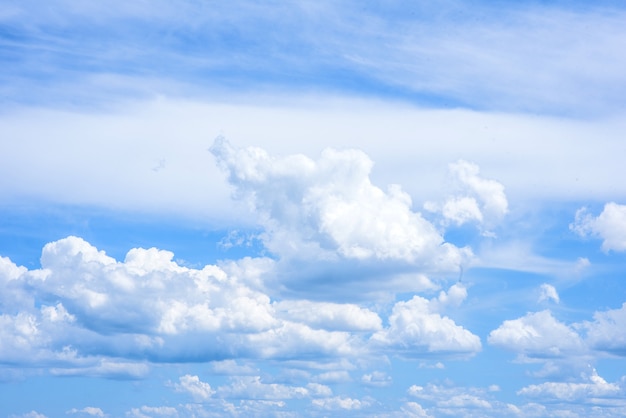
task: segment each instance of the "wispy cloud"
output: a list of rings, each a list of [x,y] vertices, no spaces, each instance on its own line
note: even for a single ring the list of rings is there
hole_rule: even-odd
[[[5,94],[13,100],[32,102],[39,100],[68,102],[72,99],[89,102],[91,97],[112,98],[110,91],[146,97],[159,93],[192,94],[199,91],[236,90],[241,86],[305,91],[313,89],[392,97],[441,106],[466,106],[477,109],[516,111],[546,111],[559,114],[612,112],[623,105],[625,62],[618,53],[624,48],[623,10],[599,6],[564,11],[556,7],[525,4],[496,9],[492,4],[476,3],[471,8],[455,2],[414,4],[410,12],[399,13],[393,4],[364,8],[352,3],[321,2],[317,3],[285,2],[260,5],[239,1],[210,7],[196,2],[173,3],[161,0],[158,7],[138,7],[116,2],[114,7],[87,6],[68,3],[50,10],[42,10],[32,2],[14,2],[3,15],[6,30],[4,59],[13,61],[12,70],[3,72]],[[39,97],[25,95],[20,86],[30,85]],[[50,80],[59,87],[49,89]]]

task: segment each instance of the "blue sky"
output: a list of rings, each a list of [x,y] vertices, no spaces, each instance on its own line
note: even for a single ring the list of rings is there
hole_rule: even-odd
[[[354,416],[359,417],[620,417],[626,415],[626,184],[622,180],[626,124],[625,8],[621,2],[362,2],[136,1],[132,2],[8,1],[0,9],[0,415],[13,418],[70,417]]]

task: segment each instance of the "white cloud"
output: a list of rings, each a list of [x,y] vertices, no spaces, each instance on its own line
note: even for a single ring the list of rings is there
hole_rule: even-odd
[[[467,290],[462,283],[456,283],[450,287],[447,292],[441,290],[437,298],[431,299],[429,303],[429,309],[433,312],[443,312],[448,306],[455,307],[460,306],[463,301],[467,298]]]
[[[293,359],[305,355],[328,359],[356,355],[367,351],[364,333],[381,329],[381,318],[374,312],[356,305],[292,300],[288,302],[271,303],[269,296],[256,288],[263,288],[262,276],[271,270],[273,262],[263,259],[248,259],[225,263],[220,267],[209,265],[199,269],[184,267],[174,262],[172,252],[154,249],[131,249],[123,262],[118,262],[76,236],[46,244],[42,256],[42,269],[32,270],[17,267],[7,259],[2,265],[3,277],[12,277],[2,296],[8,301],[14,298],[16,313],[0,313],[0,356],[4,361],[44,368],[54,375],[80,375],[139,378],[146,375],[150,362],[205,361],[217,358],[232,359],[242,356],[257,358]],[[33,297],[20,299],[29,290],[44,302],[36,309]]]
[[[109,112],[78,112],[23,108],[0,116],[0,130],[15,141],[0,156],[0,191],[7,202],[21,202],[24,195],[33,196],[36,211],[40,204],[87,205],[104,208],[201,220],[214,227],[242,229],[253,221],[247,209],[230,200],[228,187],[206,150],[208,138],[223,132],[234,142],[244,145],[255,144],[279,156],[300,152],[316,156],[326,147],[363,149],[377,163],[371,174],[373,184],[400,184],[418,206],[425,200],[443,202],[447,196],[444,186],[446,165],[462,157],[480,166],[482,171],[506,185],[507,197],[521,204],[529,199],[547,198],[560,200],[615,199],[626,196],[626,185],[616,184],[611,174],[621,170],[620,135],[625,129],[623,117],[579,121],[543,117],[455,110],[434,110],[420,109],[404,104],[316,95],[298,99],[280,98],[269,103],[262,97],[247,97],[246,101],[206,102],[165,98],[120,104]],[[166,168],[156,173],[151,170],[166,155]],[[85,147],[84,132],[90,132],[89,147]],[[546,153],[536,154],[538,148],[545,149]],[[186,138],[181,147],[179,138]]]
[[[449,399],[438,402],[438,406],[444,408],[473,408],[490,409],[492,408],[491,403],[485,400],[473,395],[467,394],[462,394],[460,395],[456,395]]]
[[[359,346],[359,340],[348,332],[330,331],[318,329],[313,329],[306,325],[292,322],[285,322],[280,326],[267,331],[248,335],[248,341],[254,352],[262,358],[296,358],[303,355],[343,356],[356,355],[362,350]]]
[[[457,225],[461,225],[468,222],[475,221],[479,223],[483,222],[483,215],[479,208],[476,200],[472,197],[452,197],[445,202],[441,210],[443,218]]]
[[[177,392],[182,392],[189,393],[195,400],[200,402],[205,401],[212,397],[215,392],[208,383],[201,381],[198,376],[194,376],[187,374],[179,377],[179,383],[174,383],[173,386]]]
[[[5,21],[24,29],[35,46],[53,42],[52,57],[78,50],[77,55],[91,57],[96,44],[104,68],[100,74],[74,72],[77,86],[59,83],[71,91],[63,93],[56,83],[43,90],[64,96],[70,93],[82,98],[98,95],[111,99],[109,90],[141,92],[146,95],[156,92],[176,96],[201,92],[225,95],[222,89],[215,88],[223,79],[218,69],[225,69],[231,78],[245,67],[247,75],[233,79],[243,86],[258,85],[258,73],[268,75],[283,90],[284,71],[315,81],[319,70],[338,69],[365,77],[369,85],[392,86],[415,95],[427,95],[480,108],[497,109],[571,111],[610,110],[620,107],[625,61],[615,55],[621,48],[623,10],[605,4],[577,9],[523,3],[494,13],[488,6],[464,7],[462,16],[454,15],[460,4],[420,5],[415,14],[406,13],[399,17],[396,3],[380,5],[372,9],[358,9],[349,4],[323,1],[315,4],[286,3],[260,6],[239,1],[211,8],[188,0],[175,7],[161,0],[151,11],[117,1],[109,8],[88,5],[59,7],[53,11],[40,10],[34,2],[15,2]],[[206,40],[206,27],[220,36],[231,27],[240,27],[241,40],[264,39],[264,48],[241,50],[238,43],[228,45],[234,51],[232,59],[211,48],[177,50],[181,38],[172,34],[156,46],[126,30],[122,52],[113,40],[96,42],[81,36],[83,32],[71,24],[77,19],[100,31],[118,24],[126,28],[130,20],[144,32],[155,31],[161,25],[175,28],[178,34]],[[75,36],[55,42],[55,37],[41,35],[59,28],[75,30]],[[119,71],[120,61],[130,66],[125,55],[133,56],[132,65],[142,77],[133,77]],[[154,69],[147,78],[145,72],[158,58],[179,64]],[[46,62],[54,72],[66,73],[66,68],[53,59]],[[193,74],[201,70],[213,76],[201,83]],[[14,80],[14,94],[21,97],[27,93],[17,89],[21,84]],[[22,67],[17,67],[15,77],[23,83]],[[316,85],[316,90],[328,88],[326,80]],[[283,54],[287,50],[299,50],[300,54]],[[213,89],[201,88],[208,83]]]
[[[228,385],[218,387],[217,392],[220,397],[241,399],[277,400],[308,397],[322,393],[327,393],[331,389],[315,383],[311,388],[274,383],[263,383],[260,376],[242,376],[240,377],[232,378],[231,383]]]
[[[496,329],[490,332],[487,340],[490,344],[516,352],[520,355],[539,358],[551,358],[582,354],[585,350],[585,346],[579,335],[570,327],[556,320],[548,310],[534,313],[529,313],[523,317],[513,320],[506,320]]]
[[[625,392],[624,388],[617,384],[607,382],[597,374],[595,369],[588,374],[583,374],[580,378],[581,382],[572,383],[570,382],[548,382],[536,385],[530,385],[521,389],[516,393],[531,398],[548,399],[565,402],[587,403],[600,405],[607,404],[617,404],[626,405],[623,398]]]
[[[158,407],[143,406],[139,408],[133,408],[128,412],[126,414],[127,417],[132,418],[150,418],[155,416],[172,417],[179,417],[178,411],[174,408],[164,406]]]
[[[448,196],[442,204],[431,201],[424,202],[424,210],[435,213],[440,213],[443,218],[440,222],[444,228],[453,225],[460,226],[466,223],[475,223],[482,231],[483,236],[495,237],[491,229],[495,228],[508,211],[508,201],[502,184],[494,180],[484,178],[480,176],[480,169],[478,165],[464,160],[460,160],[455,163],[449,164],[449,172],[456,186],[455,194]]]
[[[68,413],[73,414],[83,414],[91,416],[101,417],[105,417],[106,416],[104,412],[99,408],[95,407],[86,407],[84,408],[79,410],[79,409],[74,408],[68,411]]]
[[[413,357],[420,357],[434,353],[456,355],[471,355],[481,350],[481,345],[479,337],[455,323],[450,318],[442,316],[432,311],[428,300],[415,295],[411,300],[404,302],[398,302],[394,305],[392,313],[389,317],[389,327],[375,333],[371,338],[372,344],[376,347],[383,347],[388,350],[393,348],[404,356]]]
[[[626,251],[626,205],[620,205],[613,202],[605,203],[603,211],[598,217],[593,217],[586,208],[579,209],[576,213],[574,223],[570,224],[570,229],[582,236],[590,236],[597,237],[603,240],[602,245],[602,250],[606,252],[611,251]]]
[[[558,304],[559,302],[559,296],[554,286],[549,284],[544,283],[540,287],[540,294],[538,300],[538,302],[548,301],[552,300],[554,302]]]
[[[380,387],[384,387],[388,386],[392,384],[392,377],[388,375],[384,372],[378,371],[374,371],[369,374],[364,374],[361,379],[362,383],[367,386]]]
[[[352,380],[348,371],[344,370],[335,370],[321,373],[314,378],[315,381],[329,383],[336,383],[349,382]]]
[[[229,181],[235,188],[236,195],[246,198],[265,229],[264,243],[267,248],[282,257],[301,258],[305,253],[307,258],[333,260],[338,256],[350,260],[393,260],[419,264],[425,267],[448,268],[459,264],[464,256],[462,251],[445,242],[437,230],[418,213],[411,210],[411,198],[397,186],[390,186],[386,192],[371,183],[370,174],[373,163],[362,151],[325,149],[317,162],[303,155],[292,155],[285,157],[273,157],[261,148],[234,149],[224,138],[217,138],[211,150],[228,175]]]
[[[35,411],[33,411],[20,415],[12,415],[8,418],[48,418],[46,415],[42,414],[39,413]]]
[[[343,397],[338,396],[330,398],[313,399],[312,404],[317,407],[328,410],[359,410],[370,406],[370,401],[367,399],[363,399],[361,400],[348,397]]]
[[[581,328],[586,331],[586,339],[590,346],[598,350],[604,351],[621,356],[626,356],[626,303],[624,303],[621,308],[611,310],[594,312],[593,321],[586,321],[581,324]]]
[[[415,418],[431,418],[432,416],[428,414],[426,410],[423,409],[421,405],[415,402],[406,402],[401,409],[401,411],[405,416]]]
[[[117,379],[140,379],[145,378],[149,371],[149,366],[147,362],[143,361],[118,361],[96,356],[81,357],[75,352],[69,352],[74,355],[69,358],[61,357],[67,364],[63,367],[56,367],[49,369],[50,374],[57,376],[82,376],[97,377]]]
[[[433,416],[509,416],[511,412],[509,405],[493,399],[493,395],[496,391],[493,384],[487,388],[475,387],[456,387],[449,382],[446,384],[439,385],[430,383],[424,386],[418,385],[413,385],[408,388],[407,394],[412,397],[420,400],[421,405],[428,405],[428,412]]]
[[[450,170],[467,189],[467,191],[477,197],[481,204],[480,216],[476,220],[480,221],[484,219],[488,224],[492,224],[500,220],[508,211],[508,202],[504,190],[504,186],[500,183],[494,180],[485,179],[480,176],[480,170],[478,165],[460,159],[457,163],[450,164]],[[476,201],[473,199],[473,205],[465,206],[457,202],[457,207],[462,209],[461,213],[469,211],[470,216],[474,213]],[[459,202],[465,202],[465,199]]]
[[[382,322],[377,313],[350,303],[341,304],[324,302],[313,302],[305,300],[290,300],[275,303],[276,315],[284,319],[288,318],[294,321],[306,324],[313,328],[319,328],[328,330],[351,331],[374,331],[379,330],[382,326]]]

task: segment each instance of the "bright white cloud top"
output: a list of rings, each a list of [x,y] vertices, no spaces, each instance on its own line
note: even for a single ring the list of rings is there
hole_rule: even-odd
[[[626,80],[624,6],[618,2],[580,3],[392,2],[379,5],[349,2],[210,3],[164,0],[151,3],[110,2],[105,5],[69,2],[6,1],[0,12],[0,416],[20,418],[83,417],[343,416],[616,417],[626,416],[626,286],[621,278],[626,270],[626,184],[623,180]]]

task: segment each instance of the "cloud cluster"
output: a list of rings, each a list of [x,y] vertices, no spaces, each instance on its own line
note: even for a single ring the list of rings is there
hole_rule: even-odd
[[[471,353],[481,349],[478,337],[437,313],[450,303],[459,304],[465,296],[465,290],[456,285],[431,301],[416,296],[409,301],[396,302],[386,328],[379,313],[353,303],[336,303],[289,299],[272,301],[270,296],[259,289],[259,274],[272,269],[273,261],[263,258],[224,263],[221,267],[210,265],[197,269],[180,266],[174,261],[172,252],[155,249],[130,249],[123,262],[117,261],[80,238],[71,236],[48,244],[42,249],[42,269],[30,270],[17,266],[7,259],[0,260],[0,278],[5,286],[0,305],[0,357],[4,362],[52,367],[49,372],[60,375],[87,374],[114,377],[139,377],[147,372],[148,362],[204,361],[245,357],[254,358],[288,359],[302,356],[331,359],[389,350],[411,351],[411,357],[428,353]],[[195,382],[187,378],[176,385],[191,388]],[[210,393],[210,388],[198,388],[197,395]]]

